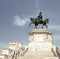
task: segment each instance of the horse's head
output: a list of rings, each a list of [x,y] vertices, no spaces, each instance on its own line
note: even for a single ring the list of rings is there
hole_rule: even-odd
[[[31,23],[29,25],[30,27],[32,23],[33,24],[35,25],[35,28],[37,28],[37,24],[38,25],[36,21],[38,19],[34,18],[31,18],[30,16]]]
[[[35,20],[35,19],[30,17],[30,19],[33,23]]]

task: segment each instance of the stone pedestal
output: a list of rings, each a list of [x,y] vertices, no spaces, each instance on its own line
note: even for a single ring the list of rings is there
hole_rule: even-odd
[[[52,35],[51,31],[50,31],[47,29],[33,29],[29,34],[29,41],[28,45],[29,51],[50,51],[53,46]]]
[[[29,36],[28,41],[29,42],[27,46],[28,49],[24,55],[25,56],[19,57],[22,59],[58,59],[56,51],[56,47],[53,45],[52,32],[50,30],[46,29],[33,29],[33,30],[29,32]]]

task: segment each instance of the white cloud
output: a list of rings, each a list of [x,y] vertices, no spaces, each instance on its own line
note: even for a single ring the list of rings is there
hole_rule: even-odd
[[[14,22],[13,20],[14,25],[19,26],[24,26],[25,25],[29,22],[29,18],[23,19],[22,20],[20,16],[16,15],[15,17],[14,15]]]

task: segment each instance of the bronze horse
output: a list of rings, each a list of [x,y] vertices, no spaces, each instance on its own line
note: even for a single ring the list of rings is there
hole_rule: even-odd
[[[39,16],[36,18],[31,18],[30,16],[31,23],[29,24],[31,27],[31,24],[34,24],[36,29],[38,25],[41,24],[42,24],[42,29],[45,25],[46,28],[48,28],[47,24],[49,23],[49,19],[47,17],[44,21],[42,18],[42,12],[40,12]]]

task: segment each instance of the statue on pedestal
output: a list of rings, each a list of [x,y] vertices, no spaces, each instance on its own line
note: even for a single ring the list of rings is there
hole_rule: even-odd
[[[49,19],[47,17],[44,21],[43,19],[42,12],[40,12],[38,16],[36,18],[32,17],[34,18],[30,17],[31,22],[30,25],[31,27],[31,24],[34,24],[35,26],[36,29],[38,25],[41,24],[42,24],[42,29],[45,25],[46,28],[48,28],[47,24],[49,23]]]

